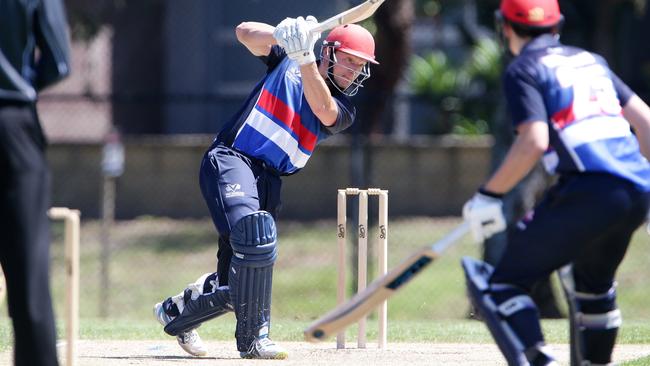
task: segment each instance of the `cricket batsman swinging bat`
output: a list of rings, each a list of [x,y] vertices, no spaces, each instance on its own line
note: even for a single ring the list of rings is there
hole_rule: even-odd
[[[449,247],[463,237],[469,230],[468,222],[464,222],[433,245],[424,247],[396,267],[388,273],[372,282],[364,291],[358,293],[347,302],[340,305],[319,319],[315,321],[304,331],[305,339],[311,342],[321,341],[344,330],[348,326],[354,323],[373,310],[381,303],[390,297],[438,257]]]
[[[385,0],[368,0],[358,5],[324,21],[315,26],[311,31],[317,33],[330,30],[340,25],[360,22],[372,16],[379,7]]]

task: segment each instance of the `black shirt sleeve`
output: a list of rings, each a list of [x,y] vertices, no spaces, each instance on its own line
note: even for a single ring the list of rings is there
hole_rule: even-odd
[[[326,131],[330,134],[336,134],[341,132],[350,127],[353,123],[355,119],[356,113],[356,109],[348,98],[340,94],[333,96],[337,104],[339,111],[335,124],[331,126],[324,127]]]
[[[67,22],[64,9],[61,0],[42,0],[35,14],[35,28],[36,42],[40,52],[40,56],[36,64],[36,76],[35,85],[38,91],[56,82],[69,74],[70,70],[70,54],[67,31]]]
[[[268,55],[258,57],[268,66],[267,72],[275,68],[286,56],[286,52],[279,46],[273,45]]]
[[[512,120],[513,126],[517,126],[523,123],[535,121],[548,121],[548,116],[543,97],[538,87],[538,84],[529,70],[525,70],[522,65],[511,65],[505,73],[503,81],[505,94]]]

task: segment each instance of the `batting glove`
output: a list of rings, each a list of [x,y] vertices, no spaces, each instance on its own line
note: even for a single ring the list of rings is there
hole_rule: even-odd
[[[288,57],[296,62],[300,65],[305,65],[315,62],[314,47],[321,35],[320,33],[314,33],[311,31],[318,23],[315,17],[311,16],[307,16],[307,18],[300,17],[296,18],[293,25],[285,35],[284,43],[286,43],[286,50]]]
[[[506,229],[506,221],[503,212],[503,203],[500,195],[493,194],[480,189],[463,207],[463,216],[466,221],[470,223],[470,226],[474,240],[479,243]]]
[[[288,17],[276,25],[273,36],[279,46],[286,50],[287,46],[286,41],[287,40],[296,20],[295,18],[290,18]]]

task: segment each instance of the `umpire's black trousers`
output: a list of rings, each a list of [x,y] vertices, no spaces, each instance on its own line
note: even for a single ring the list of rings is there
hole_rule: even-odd
[[[47,210],[50,204],[50,179],[44,151],[46,145],[34,103],[13,103],[0,100],[0,261],[6,277],[9,314],[12,319],[15,338],[15,364],[32,366],[49,365],[57,365],[56,346],[56,332],[49,288],[49,248],[50,242]]]

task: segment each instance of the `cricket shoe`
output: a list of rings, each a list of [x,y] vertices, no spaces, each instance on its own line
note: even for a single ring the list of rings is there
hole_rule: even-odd
[[[191,355],[199,357],[207,355],[207,351],[198,333],[195,329],[181,333],[176,336],[178,343],[184,351]],[[165,326],[175,318],[166,314],[163,308],[163,303],[161,302],[154,305],[154,315],[160,324]]]
[[[272,341],[266,335],[261,337],[255,338],[248,351],[244,352],[240,352],[240,357],[247,359],[285,359],[288,357],[288,353],[283,349],[277,345]]]

